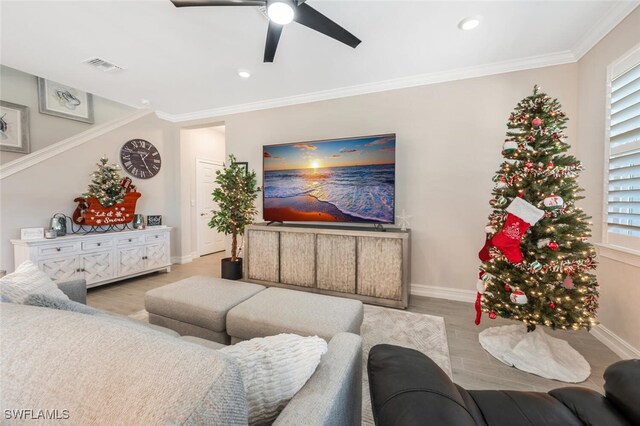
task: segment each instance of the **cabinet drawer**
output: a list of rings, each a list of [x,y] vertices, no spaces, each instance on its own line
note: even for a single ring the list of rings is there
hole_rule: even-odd
[[[77,252],[79,248],[77,243],[62,243],[60,244],[43,246],[38,248],[38,254],[41,256],[54,255],[58,254],[71,253]]]
[[[139,244],[143,243],[143,237],[141,236],[130,236],[126,237],[120,237],[116,238],[116,245],[119,246],[127,246]]]
[[[103,241],[99,241],[83,242],[82,245],[82,251],[86,251],[104,248],[111,248],[113,245],[112,240],[107,240]]]
[[[165,239],[165,233],[160,233],[156,234],[145,235],[145,240],[147,243],[156,242],[163,242]]]

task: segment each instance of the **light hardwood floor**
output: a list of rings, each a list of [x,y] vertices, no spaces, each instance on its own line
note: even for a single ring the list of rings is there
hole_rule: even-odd
[[[484,351],[478,342],[478,333],[488,327],[519,323],[502,319],[490,320],[484,315],[480,326],[475,326],[474,322],[475,312],[472,304],[425,297],[411,296],[409,311],[443,317],[445,321],[454,381],[460,385],[469,389],[503,389],[544,391],[568,385],[563,383],[538,377],[507,366],[503,364]],[[173,265],[170,273],[155,273],[88,290],[88,304],[97,308],[124,315],[129,315],[144,309],[144,295],[148,290],[195,275],[203,275],[220,276],[220,260],[223,254],[214,254],[197,259],[191,263],[180,265]],[[586,382],[577,385],[602,391],[603,380],[602,375],[606,367],[619,359],[616,355],[586,331],[572,332],[547,330],[550,334],[566,340],[586,358],[592,369],[592,374]]]

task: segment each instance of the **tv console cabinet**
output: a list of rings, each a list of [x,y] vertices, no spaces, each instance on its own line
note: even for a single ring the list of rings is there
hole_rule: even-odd
[[[358,227],[345,228],[313,226],[256,224],[248,226],[245,231],[244,279],[250,282],[357,299],[367,303],[400,308],[408,308],[410,275],[410,232],[396,229],[388,229],[384,232]]]
[[[26,260],[31,260],[54,281],[63,281],[85,278],[88,288],[160,270],[170,271],[170,235],[171,227],[163,226],[152,226],[143,230],[69,235],[53,239],[11,240],[14,247],[15,267]]]

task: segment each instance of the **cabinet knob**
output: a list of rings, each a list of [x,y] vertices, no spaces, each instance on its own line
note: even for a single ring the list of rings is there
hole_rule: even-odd
[[[97,246],[100,247],[101,245],[100,241],[99,243],[98,241]]]
[[[58,251],[61,251],[61,248],[58,247],[57,246],[56,251],[60,252]]]
[[[128,239],[128,242],[132,242],[132,239]]]
[[[159,236],[157,235],[155,236],[156,240]]]

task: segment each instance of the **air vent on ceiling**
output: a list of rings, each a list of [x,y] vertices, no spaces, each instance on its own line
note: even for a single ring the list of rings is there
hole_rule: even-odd
[[[110,72],[123,70],[124,68],[105,60],[98,57],[93,57],[83,61],[83,62],[105,72]]]

